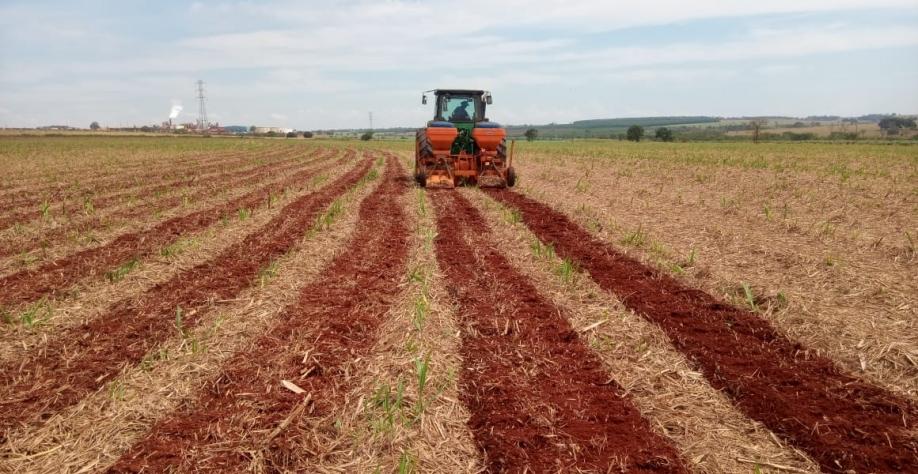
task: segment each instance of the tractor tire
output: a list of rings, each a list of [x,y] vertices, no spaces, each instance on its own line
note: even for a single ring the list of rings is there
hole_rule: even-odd
[[[432,157],[434,156],[434,152],[426,133],[426,130],[419,130],[416,135],[416,147],[417,159]]]
[[[417,171],[415,174],[415,180],[419,186],[423,188],[426,187],[426,174],[422,171]]]
[[[416,155],[415,176],[415,180],[420,187],[426,187],[426,180],[427,178],[425,170],[422,169],[420,164],[421,160],[428,158],[432,158],[434,155],[433,149],[427,137],[426,130],[417,130],[416,139]]]
[[[497,149],[497,157],[504,162],[507,160],[507,153],[506,138],[504,138],[498,146]]]
[[[507,152],[506,139],[503,139],[497,149],[497,156],[502,162],[506,164],[508,159]],[[508,188],[514,186],[516,182],[516,175],[514,167],[510,167],[507,171],[506,185]]]

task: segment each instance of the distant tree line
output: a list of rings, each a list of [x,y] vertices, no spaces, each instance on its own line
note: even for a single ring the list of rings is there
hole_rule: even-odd
[[[639,123],[633,123],[624,130],[572,129],[559,130],[555,124],[545,126],[531,127],[524,131],[517,129],[515,136],[521,135],[529,140],[539,139],[613,139],[635,141],[652,140],[665,142],[680,141],[739,141],[751,139],[755,142],[762,141],[810,141],[819,140],[852,141],[863,139],[863,131],[858,132],[858,124],[871,123],[860,118],[843,118],[832,116],[813,116],[806,119],[825,118],[839,118],[830,125],[840,126],[838,130],[829,129],[829,134],[809,132],[806,128],[824,126],[824,123],[800,120],[791,123],[786,117],[780,117],[771,122],[774,117],[755,117],[743,122],[703,125],[661,126],[647,127]],[[884,116],[870,116],[887,137],[899,136],[906,130],[918,130],[916,117],[893,115]],[[728,133],[737,131],[752,132],[747,135],[732,135]],[[774,128],[800,129],[800,131],[778,131]],[[906,136],[918,141],[918,135],[912,133]],[[847,127],[853,124],[853,130]],[[511,128],[511,136],[515,135]]]
[[[878,123],[879,127],[883,130],[886,135],[898,135],[901,129],[916,129],[916,122],[914,118],[899,116],[891,116],[882,119]]]
[[[630,118],[598,119],[575,121],[569,125],[573,128],[608,128],[625,127],[636,125],[644,127],[661,126],[668,126],[686,124],[709,123],[715,123],[721,120],[715,117],[703,116],[677,116],[675,117],[652,117]]]

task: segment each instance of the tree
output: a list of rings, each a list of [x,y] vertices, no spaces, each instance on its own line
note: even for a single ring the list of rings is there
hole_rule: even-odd
[[[529,128],[524,134],[524,135],[528,141],[533,141],[537,138],[538,134],[538,130],[534,128]]]
[[[286,138],[295,138],[297,137],[297,133],[292,131],[286,134]]]
[[[903,117],[899,116],[889,116],[891,117],[886,117],[880,120],[878,126],[888,135],[898,135],[900,129],[916,129],[916,122],[914,118]]]
[[[255,133],[256,129],[256,126],[252,125],[249,128],[249,132],[251,133]]]
[[[373,131],[367,131],[360,136],[360,139],[364,141],[368,141],[372,140],[373,136]]]
[[[629,141],[639,142],[644,134],[644,128],[638,125],[633,125],[627,129],[626,136]]]
[[[859,120],[856,118],[849,118],[842,120],[843,124],[853,124],[854,126],[854,136],[852,139],[856,140],[858,137],[858,128]],[[843,130],[845,129],[843,126]]]
[[[749,122],[749,126],[753,133],[753,142],[758,144],[760,133],[761,128],[766,125],[767,122],[763,119],[754,119]]]
[[[669,128],[665,127],[660,128],[656,129],[655,134],[656,139],[666,142],[672,142],[674,138],[673,137],[673,132]]]
[[[314,135],[313,132],[312,132],[307,131],[303,132],[303,138],[313,138]]]
[[[101,128],[99,123],[97,121],[93,121],[90,126],[90,129],[94,131],[98,130]]]

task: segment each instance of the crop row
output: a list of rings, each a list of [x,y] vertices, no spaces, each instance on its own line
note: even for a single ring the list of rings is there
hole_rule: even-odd
[[[28,230],[23,229],[15,233],[18,238],[0,244],[0,258],[18,254],[22,255],[40,248],[55,247],[70,235],[83,235],[113,226],[117,222],[136,223],[136,219],[149,215],[153,217],[181,206],[187,206],[220,190],[231,191],[245,188],[287,171],[294,170],[302,164],[302,156],[283,156],[264,164],[190,178],[138,191],[127,196],[114,196],[104,199],[86,201],[90,209],[69,217],[67,221],[53,226],[46,226],[40,216]],[[29,234],[26,240],[18,235],[24,233]],[[111,207],[108,213],[106,207]]]

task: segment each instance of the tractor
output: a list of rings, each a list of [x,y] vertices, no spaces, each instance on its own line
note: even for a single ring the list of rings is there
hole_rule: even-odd
[[[488,121],[485,114],[486,105],[492,104],[491,92],[480,90],[452,90],[438,89],[422,93],[422,104],[427,104],[427,93],[432,92],[435,96],[435,111],[433,119],[427,123],[427,127],[417,130],[416,138],[415,179],[420,186],[431,188],[451,188],[462,185],[477,185],[481,187],[513,187],[516,177],[512,164],[512,155],[507,157],[506,130],[496,123]]]

